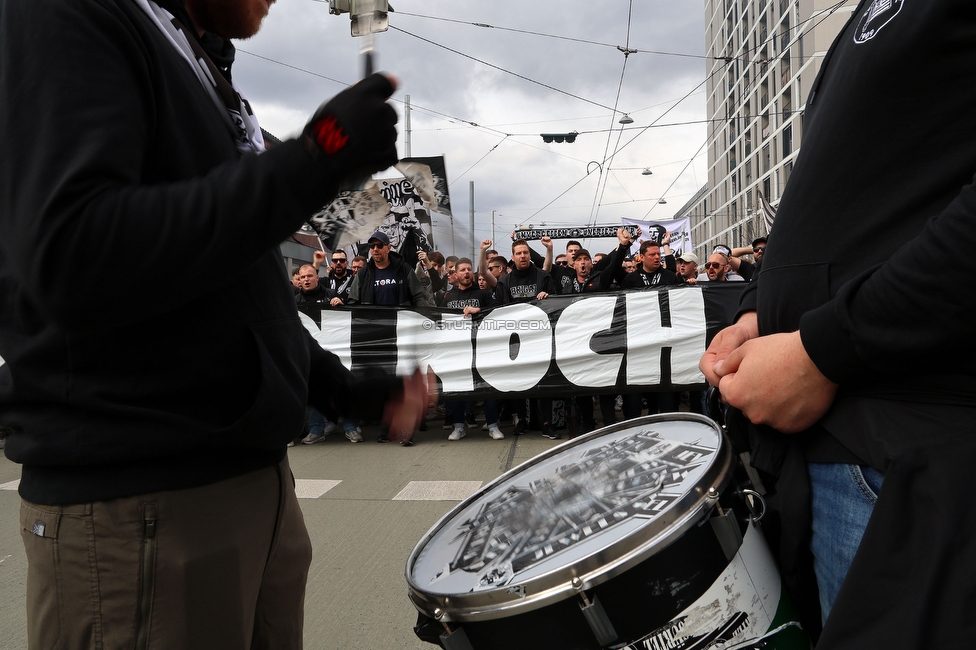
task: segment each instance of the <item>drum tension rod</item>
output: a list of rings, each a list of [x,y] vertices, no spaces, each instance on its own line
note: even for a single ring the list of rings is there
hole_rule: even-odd
[[[709,487],[706,497],[706,505],[715,507],[716,515],[709,518],[709,522],[727,560],[732,561],[742,543],[742,533],[733,511],[724,512],[718,502],[719,498],[719,491],[714,487]]]
[[[573,587],[579,594],[583,602],[580,608],[595,637],[600,646],[606,646],[617,640],[618,636],[601,603],[596,595],[590,600],[583,589],[583,582],[578,576],[573,578],[571,583]]]
[[[441,608],[435,608],[433,613],[435,619],[439,621],[444,628],[446,632],[439,637],[442,647],[446,650],[474,650],[463,628],[459,627],[455,630],[451,630],[450,626],[443,620],[444,612]]]

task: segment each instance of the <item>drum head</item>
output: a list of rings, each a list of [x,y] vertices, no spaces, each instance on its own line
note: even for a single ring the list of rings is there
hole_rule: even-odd
[[[709,487],[720,493],[729,479],[731,458],[720,429],[709,419],[694,414],[674,413],[630,420],[569,441],[504,474],[452,510],[433,527],[411,553],[405,570],[412,600],[420,611],[444,621],[488,620],[543,606],[607,581],[665,547],[702,518],[715,501],[708,496]]]

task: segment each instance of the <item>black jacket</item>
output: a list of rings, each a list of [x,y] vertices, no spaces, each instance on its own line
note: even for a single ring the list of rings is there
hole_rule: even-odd
[[[971,616],[976,590],[970,567],[976,565],[976,523],[967,488],[976,452],[976,353],[972,343],[976,316],[972,284],[946,281],[945,262],[969,261],[976,249],[976,85],[976,13],[970,0],[928,0],[924,2],[861,3],[828,52],[804,110],[802,147],[780,204],[757,278],[744,291],[742,308],[757,310],[761,334],[799,330],[804,346],[821,373],[841,386],[833,405],[819,424],[806,433],[787,437],[761,428],[752,431],[756,465],[784,479],[778,495],[790,520],[783,525],[783,555],[801,553],[809,530],[809,506],[802,460],[869,464],[886,474],[880,498],[820,643],[821,648],[970,647],[976,632],[976,620]]]
[[[391,251],[389,255],[391,264],[397,285],[397,306],[407,307],[426,306],[432,306],[425,296],[420,280],[409,265],[396,253]],[[374,283],[377,269],[374,261],[371,257],[367,264],[356,274],[350,287],[348,304],[374,304]]]
[[[327,303],[336,297],[336,293],[324,283],[320,281],[320,283],[313,289],[307,291],[303,289],[299,289],[295,294],[295,299],[297,304],[317,303]]]
[[[344,303],[348,301],[348,295],[354,276],[351,271],[347,271],[346,275],[342,278],[336,278],[331,270],[327,276],[319,279],[320,285],[324,284]]]
[[[653,272],[649,273],[645,271],[642,265],[638,265],[637,269],[633,272],[625,275],[621,282],[621,286],[626,289],[643,288],[657,286],[673,285],[680,283],[676,275],[672,272],[662,267],[660,267]]]
[[[340,362],[310,339],[299,318],[277,245],[336,193],[337,182],[296,140],[288,141],[263,154],[239,154],[216,107],[190,67],[132,0],[4,0],[0,7],[0,242],[0,379],[0,422],[14,430],[4,446],[7,457],[24,465],[20,493],[27,500],[44,504],[75,503],[206,484],[275,463],[283,457],[286,443],[302,431],[306,402],[343,404],[371,391],[349,390],[353,379]],[[213,268],[244,268],[221,285],[202,281]],[[36,38],[37,25],[43,25],[46,38]]]
[[[514,269],[498,280],[495,289],[496,297],[499,303],[503,305],[512,303],[527,302],[535,299],[540,292],[554,295],[559,291],[550,274],[544,270],[530,264],[525,270]]]

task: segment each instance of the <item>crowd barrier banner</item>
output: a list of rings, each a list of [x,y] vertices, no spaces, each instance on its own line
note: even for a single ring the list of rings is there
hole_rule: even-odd
[[[447,399],[515,396],[565,396],[634,391],[703,390],[706,381],[698,368],[699,359],[716,333],[732,321],[744,283],[718,283],[593,294],[552,296],[540,301],[496,307],[467,318],[453,311],[430,308],[413,309],[360,306],[329,308],[302,306],[302,321],[322,347],[335,353],[348,369],[376,366],[403,375],[418,368],[433,371]]]

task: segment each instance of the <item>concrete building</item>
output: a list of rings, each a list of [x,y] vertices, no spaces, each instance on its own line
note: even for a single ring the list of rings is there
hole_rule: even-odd
[[[676,217],[690,216],[696,251],[703,260],[717,243],[740,247],[769,232],[760,209],[760,192],[775,209],[788,181],[802,140],[805,102],[829,46],[859,3],[855,0],[705,0],[706,51],[710,57],[707,72],[707,111],[710,121],[708,140],[708,185]]]

